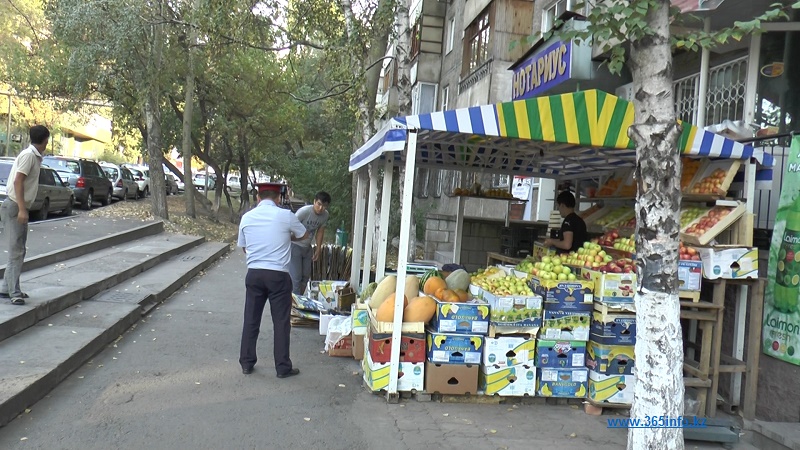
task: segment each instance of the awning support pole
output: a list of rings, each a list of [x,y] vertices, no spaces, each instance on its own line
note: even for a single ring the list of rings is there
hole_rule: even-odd
[[[465,200],[460,196],[457,197],[457,208],[456,221],[453,246],[453,264],[460,264],[461,253],[461,249],[463,241],[463,225],[465,204]],[[465,174],[462,170],[460,179],[465,180]]]
[[[375,229],[375,208],[377,193],[377,166],[373,163],[369,165],[368,173],[369,179],[369,187],[367,201],[367,206],[366,237],[362,280],[360,286],[365,287],[370,283],[370,279]]]
[[[376,281],[380,282],[384,278],[385,274],[386,260],[388,244],[388,236],[389,220],[391,204],[393,173],[393,165],[391,159],[387,158],[384,166],[383,175],[383,184],[381,194],[381,212],[379,233],[378,252],[376,267]]]
[[[357,181],[355,215],[353,227],[353,252],[352,256],[350,284],[358,293],[362,289],[359,285],[364,239],[364,216],[366,185],[362,171],[356,171]]]
[[[409,130],[405,152],[405,175],[403,183],[403,193],[401,207],[401,228],[398,252],[397,283],[395,302],[392,341],[398,344],[401,340],[401,331],[404,307],[405,285],[405,280],[407,272],[408,255],[410,240],[410,227],[407,226],[411,221],[417,140],[417,130]],[[387,401],[394,403],[399,401],[397,387],[399,367],[400,345],[391,345],[390,361],[389,384],[387,391]]]

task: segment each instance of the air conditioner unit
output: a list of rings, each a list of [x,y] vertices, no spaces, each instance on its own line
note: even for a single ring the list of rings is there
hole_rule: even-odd
[[[11,134],[11,141],[14,142],[21,142],[22,140],[22,135],[18,134]]]
[[[634,100],[634,88],[633,83],[629,83],[618,87],[615,91],[615,95],[618,97],[631,102]]]

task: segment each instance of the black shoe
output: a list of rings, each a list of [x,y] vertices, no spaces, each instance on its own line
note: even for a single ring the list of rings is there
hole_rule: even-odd
[[[289,371],[289,372],[282,374],[277,374],[277,377],[282,379],[296,375],[298,375],[300,373],[299,369],[295,368],[294,368]]]
[[[252,367],[250,368],[242,368],[242,373],[246,375],[252,374],[253,373],[253,369]]]

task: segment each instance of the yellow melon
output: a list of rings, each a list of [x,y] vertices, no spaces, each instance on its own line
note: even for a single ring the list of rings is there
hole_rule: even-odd
[[[383,301],[375,314],[377,320],[381,322],[394,322],[394,317],[395,293],[392,293]],[[408,299],[404,295],[403,309],[408,305]]]
[[[424,294],[429,295],[435,295],[439,289],[447,289],[447,285],[445,281],[441,277],[434,276],[427,279],[423,287]]]
[[[429,322],[433,317],[436,311],[436,303],[434,299],[427,296],[422,296],[411,299],[404,311],[403,320],[405,322]]]

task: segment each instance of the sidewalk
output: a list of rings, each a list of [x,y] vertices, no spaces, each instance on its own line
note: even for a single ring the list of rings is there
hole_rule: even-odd
[[[437,403],[403,399],[400,404],[388,404],[383,397],[365,391],[361,386],[360,364],[353,359],[329,357],[321,352],[324,340],[315,329],[292,329],[292,359],[302,374],[285,380],[276,379],[272,362],[272,324],[266,312],[259,341],[259,361],[253,375],[243,376],[237,363],[243,310],[245,265],[243,253],[235,250],[164,303],[70,377],[24,414],[0,430],[0,449],[57,448],[91,449],[134,448],[406,449],[437,448],[525,449],[529,448],[614,450],[626,448],[626,430],[608,428],[606,419],[623,416],[588,416],[578,406]],[[686,449],[716,449],[722,446],[688,443]],[[742,450],[754,448],[741,443],[733,448]]]

